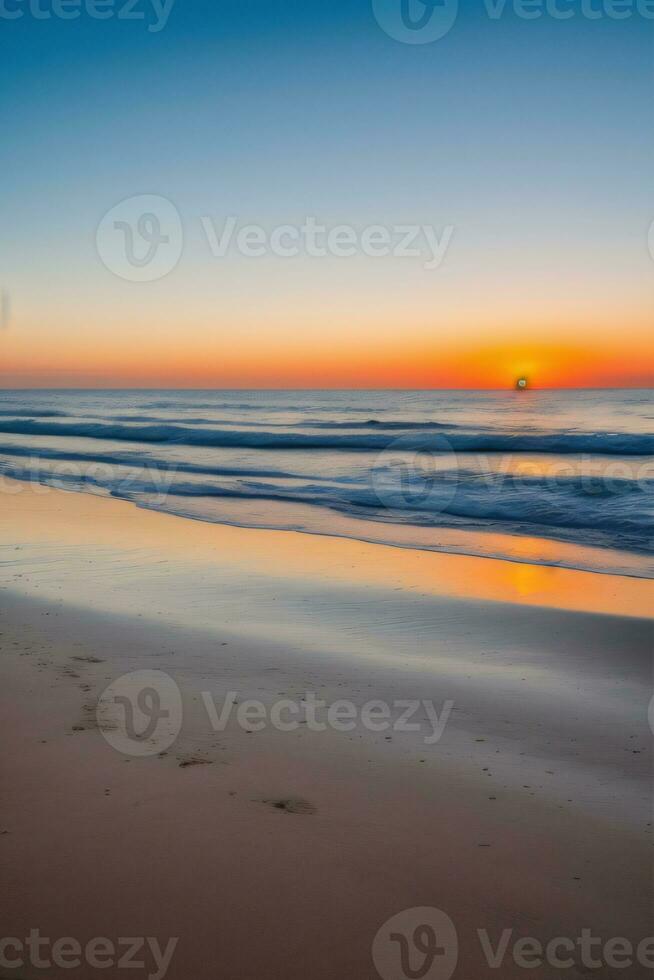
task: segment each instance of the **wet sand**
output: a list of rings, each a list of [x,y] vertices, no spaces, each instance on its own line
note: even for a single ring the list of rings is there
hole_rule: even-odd
[[[477,930],[487,930],[494,946],[506,928],[513,938],[579,937],[585,927],[601,938],[628,937],[635,943],[652,934],[652,737],[647,714],[652,686],[651,582],[485,559],[432,554],[298,534],[213,526],[139,510],[124,502],[22,488],[2,498],[0,624],[4,804],[0,820],[5,936],[91,937],[179,937],[167,978],[375,978],[372,941],[385,920],[405,909],[430,905],[448,913],[459,935],[456,977],[589,976],[582,962],[562,971],[549,966],[526,970],[508,955],[498,970],[484,960]],[[232,720],[222,732],[212,725],[205,698],[220,706],[234,692],[239,704],[254,697],[269,711],[281,698],[300,704],[310,691],[328,703],[429,700],[440,715],[448,701],[453,705],[439,741],[426,743],[433,729],[421,707],[418,731],[371,730],[358,721],[351,731],[244,727]],[[138,757],[109,744],[115,732],[96,711],[101,692],[124,673],[138,670],[165,671],[182,692],[183,722],[176,740],[161,753]],[[98,969],[38,969],[28,964],[0,975],[90,977],[114,975]],[[641,977],[652,970],[603,966],[594,976]],[[118,970],[119,977],[147,976],[147,967]]]

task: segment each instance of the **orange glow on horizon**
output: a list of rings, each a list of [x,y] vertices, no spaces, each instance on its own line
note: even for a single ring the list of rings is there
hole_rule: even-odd
[[[491,344],[436,337],[431,343],[411,337],[403,343],[386,334],[372,346],[365,336],[354,336],[347,341],[319,333],[298,338],[287,332],[284,336],[240,336],[237,330],[227,336],[165,329],[155,345],[151,344],[152,330],[113,338],[76,336],[74,344],[26,345],[22,336],[6,334],[0,340],[0,383],[5,387],[158,387],[205,388],[409,388],[512,389],[518,377],[527,376],[530,388],[572,388],[651,387],[654,380],[654,340],[643,334],[630,341],[628,350],[614,338],[611,343],[593,338],[568,342],[562,338],[543,340],[505,337]]]

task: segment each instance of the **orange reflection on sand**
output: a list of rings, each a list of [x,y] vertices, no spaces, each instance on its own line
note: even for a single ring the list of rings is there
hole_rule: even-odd
[[[513,584],[517,595],[524,597],[541,597],[552,589],[556,587],[555,577],[552,573],[556,571],[552,566],[534,565],[517,563],[507,563],[508,566],[506,570],[507,580]]]
[[[75,549],[112,550],[114,560],[128,567],[141,555],[158,558],[163,562],[196,566],[199,586],[207,564],[227,577],[236,569],[276,577],[282,590],[285,580],[314,580],[329,584],[406,591],[439,596],[651,618],[654,614],[654,586],[650,580],[572,570],[529,563],[530,559],[546,560],[555,543],[534,539],[515,538],[516,562],[438,553],[297,532],[250,529],[200,522],[140,509],[128,502],[1,481],[0,534],[7,541],[26,543],[45,550],[56,544],[56,553],[75,558]],[[57,569],[54,561],[51,574],[56,575]]]

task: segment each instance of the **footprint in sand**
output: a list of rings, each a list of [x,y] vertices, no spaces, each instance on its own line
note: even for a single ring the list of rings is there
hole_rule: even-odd
[[[272,807],[285,813],[302,814],[313,814],[317,812],[317,808],[310,802],[298,797],[284,798],[263,800],[263,802]]]

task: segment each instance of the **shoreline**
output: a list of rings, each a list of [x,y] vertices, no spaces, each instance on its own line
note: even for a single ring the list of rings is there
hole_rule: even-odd
[[[132,504],[142,509],[199,522],[252,530],[276,531],[355,541],[376,546],[520,564],[528,564],[650,581],[654,580],[654,569],[648,552],[621,552],[614,549],[595,546],[582,546],[554,537],[542,537],[445,527],[434,528],[433,533],[449,543],[428,545],[417,540],[412,541],[410,536],[418,530],[424,535],[426,528],[409,525],[386,524],[398,535],[396,540],[385,540],[383,536],[375,537],[372,531],[353,533],[339,532],[334,529],[318,530],[319,520],[314,528],[288,526],[266,523],[250,523],[244,518],[231,520],[225,515],[215,520],[186,511],[166,510],[130,499]],[[500,540],[505,550],[485,553],[472,543],[476,540]],[[349,515],[338,515],[341,521],[349,525],[369,525],[373,528],[385,525],[383,521],[369,521]],[[575,554],[592,555],[597,562],[605,561],[607,566],[586,567],[571,557]],[[628,570],[629,562],[650,561],[650,566],[639,571],[634,569]],[[311,505],[302,505],[302,510],[316,512],[319,518],[325,517],[319,508]],[[625,561],[619,570],[610,562]],[[400,540],[404,532],[407,541]],[[276,502],[267,500],[268,506]],[[556,551],[560,557],[552,557]],[[244,500],[238,504],[243,508]]]
[[[431,526],[367,518],[336,509],[299,501],[290,502],[282,498],[236,499],[229,497],[180,496],[171,491],[164,491],[165,508],[160,501],[161,494],[98,493],[85,486],[58,486],[54,483],[34,481],[32,476],[22,477],[3,471],[0,475],[0,495],[15,493],[13,487],[28,487],[38,493],[76,493],[125,502],[144,510],[193,521],[245,529],[288,532],[355,541],[367,544],[440,554],[504,561],[648,580],[654,580],[654,566],[649,550],[626,550],[595,544],[580,544],[563,536],[547,535],[545,526],[541,535],[495,531],[483,527],[473,528],[452,524]],[[264,502],[267,516],[262,518],[260,509]]]
[[[73,562],[95,536],[96,548],[113,549],[113,560],[125,560],[128,572],[134,547],[142,548],[162,562],[193,563],[209,571],[218,568],[220,582],[229,562],[229,554],[242,554],[254,573],[274,567],[303,582],[309,573],[312,581],[338,581],[345,586],[365,579],[367,584],[391,589],[397,586],[450,597],[654,619],[651,579],[506,559],[424,550],[339,536],[207,522],[147,508],[123,499],[49,487],[28,485],[5,478],[5,483],[15,488],[3,494],[0,515],[0,540],[9,541],[18,535],[22,566],[26,564],[26,548],[37,566],[64,544],[72,549],[67,558]],[[84,556],[71,571],[77,598],[84,565],[91,558]],[[23,569],[21,587],[26,588],[28,577]]]

